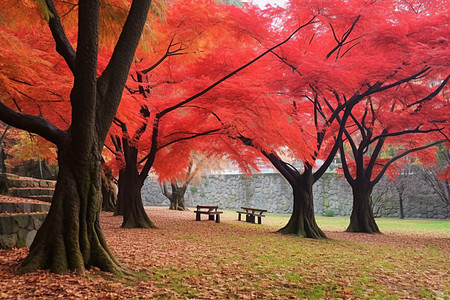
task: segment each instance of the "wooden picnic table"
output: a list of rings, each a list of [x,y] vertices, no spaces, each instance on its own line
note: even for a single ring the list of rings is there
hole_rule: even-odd
[[[196,221],[200,221],[201,219],[201,214],[206,214],[209,216],[209,220],[214,220],[214,215],[216,223],[220,223],[220,214],[224,213],[221,211],[217,211],[218,207],[218,206],[198,205],[197,206],[197,210],[193,212],[197,213],[196,214]]]
[[[266,211],[268,210],[255,208],[249,207],[241,207],[242,211],[237,211],[238,215],[238,220],[241,221],[241,214],[245,214],[246,216],[246,222],[256,223],[255,217],[259,218],[258,219],[258,224],[262,224],[261,219],[263,217],[265,217],[264,212],[268,212]]]

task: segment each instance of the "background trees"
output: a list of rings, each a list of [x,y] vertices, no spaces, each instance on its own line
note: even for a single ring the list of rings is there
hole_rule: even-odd
[[[314,26],[302,31],[293,40],[272,52],[279,65],[273,63],[268,76],[278,78],[270,82],[278,94],[285,94],[285,101],[293,104],[286,107],[293,119],[299,118],[300,130],[317,139],[310,142],[315,152],[314,158],[325,158],[325,168],[333,157],[341,138],[348,142],[348,133],[354,134],[353,128],[346,130],[347,119],[357,129],[362,127],[372,131],[372,127],[365,124],[356,126],[355,114],[367,121],[370,117],[370,108],[364,113],[353,112],[355,106],[361,112],[361,102],[380,101],[373,106],[377,112],[385,111],[390,127],[395,122],[410,134],[414,128],[419,132],[430,132],[434,130],[444,130],[448,121],[448,115],[437,116],[435,112],[448,110],[442,92],[447,83],[449,71],[447,42],[442,39],[442,33],[449,29],[442,25],[441,9],[445,9],[439,1],[400,4],[396,1],[362,3],[352,2],[339,3],[335,1],[318,3],[306,2],[291,2],[286,10],[274,9],[270,13],[286,19],[299,19],[306,11],[314,16]],[[303,176],[299,171],[270,154],[269,159],[294,187],[298,183],[308,182],[302,192],[294,192],[294,198],[298,198],[291,221],[282,231],[317,237],[321,235],[305,233],[304,228],[309,228],[301,220],[313,220],[311,202],[311,185],[321,175],[323,165],[312,178],[313,164],[306,159]],[[418,110],[411,116],[418,119],[415,125],[405,125],[407,116],[399,114],[399,107],[390,115],[391,104],[397,102],[411,110]],[[425,108],[431,99],[438,99],[429,108]],[[368,149],[362,145],[359,149],[364,154]],[[358,134],[358,142],[368,133]],[[289,23],[283,25],[282,30],[289,30]],[[301,202],[306,208],[298,213]],[[366,223],[373,216],[363,216]],[[428,141],[438,138],[428,135]],[[385,140],[381,136],[374,141]],[[362,188],[362,182],[354,185]],[[267,40],[257,37],[269,45]],[[428,127],[420,122],[427,122]]]
[[[450,150],[444,146],[440,146],[437,150],[437,164],[434,166],[421,166],[422,173],[420,174],[428,186],[430,186],[444,203],[450,204],[450,178],[449,174],[450,168]]]
[[[423,150],[442,142],[439,133],[440,128],[436,128],[433,123],[429,128],[422,117],[418,120],[414,120],[414,114],[409,114],[408,123],[404,124],[397,124],[399,129],[389,128],[383,124],[377,124],[377,113],[383,113],[387,114],[391,113],[382,109],[382,104],[375,110],[373,102],[368,102],[359,118],[356,117],[352,114],[355,129],[346,129],[344,142],[349,144],[347,148],[351,154],[352,164],[348,163],[344,143],[340,146],[340,150],[342,162],[342,167],[345,177],[352,187],[353,195],[353,208],[349,226],[346,231],[357,232],[378,233],[380,232],[374,218],[371,202],[371,194],[374,186],[380,181],[382,177],[393,163],[411,152]],[[380,158],[381,151],[385,143],[391,138],[395,137],[396,140],[390,142],[399,145],[407,135],[407,139],[403,141],[407,146],[406,150],[389,158]],[[399,112],[393,104],[391,112],[395,111]],[[416,135],[413,143],[410,135]],[[420,139],[421,134],[426,139]],[[392,121],[394,118],[387,118]],[[352,134],[348,131],[352,130]]]
[[[236,137],[247,131],[258,140],[284,147],[286,136],[279,133],[290,124],[289,116],[280,109],[278,101],[273,101],[261,80],[267,66],[258,61],[271,51],[260,49],[260,43],[238,26],[241,20],[262,18],[255,6],[244,10],[208,2],[193,9],[188,3],[175,3],[167,17],[168,24],[162,24],[158,31],[166,33],[164,48],[154,56],[155,63],[148,65],[148,57],[135,64],[127,89],[129,94],[119,112],[115,122],[122,132],[113,135],[114,147],[124,168],[119,179],[119,212],[124,214],[124,227],[152,227],[143,210],[140,192],[143,182],[152,168],[162,181],[176,177],[188,167],[191,149],[203,151],[206,156],[216,153],[223,153],[240,164],[245,171],[249,172],[251,166],[255,166],[256,152],[236,141]],[[288,38],[273,46],[272,50],[284,43],[292,37],[292,32]],[[141,118],[136,118],[135,112],[141,110]],[[126,213],[130,202],[131,214]],[[297,31],[311,22],[306,21],[306,25],[300,26]],[[127,181],[122,185],[122,178]],[[238,49],[237,44],[243,45]]]

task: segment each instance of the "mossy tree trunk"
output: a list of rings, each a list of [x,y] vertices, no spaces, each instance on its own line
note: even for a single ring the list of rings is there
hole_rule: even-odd
[[[354,158],[356,165],[353,176],[351,173],[347,161],[343,144],[340,145],[340,153],[343,172],[346,179],[352,188],[353,200],[352,212],[350,218],[350,223],[345,232],[379,233],[381,233],[375,221],[371,197],[373,188],[380,179],[382,174],[379,174],[375,180],[371,180],[372,172],[375,163],[375,159],[381,149],[384,140],[380,140],[375,149],[372,158],[368,164],[364,164],[364,151],[362,151],[363,147],[358,148],[354,147]],[[347,137],[351,138],[351,136],[346,131]]]
[[[155,228],[155,225],[151,221],[145,211],[142,200],[142,195],[141,190],[148,173],[140,174],[138,170],[138,150],[133,143],[132,145],[128,137],[126,124],[125,124],[117,120],[116,121],[122,128],[124,135],[121,140],[118,136],[112,137],[116,150],[122,152],[125,160],[125,168],[120,170],[118,184],[119,189],[118,194],[118,203],[116,208],[115,215],[122,215],[123,219],[122,228]],[[144,133],[146,125],[140,129]]]
[[[62,273],[73,270],[82,275],[87,267],[97,267],[105,271],[119,273],[124,270],[108,249],[107,245],[99,224],[99,216],[101,209],[101,152],[108,132],[119,105],[137,45],[146,21],[151,1],[145,0],[134,0],[110,59],[102,74],[98,77],[97,63],[99,48],[100,1],[80,0],[78,4],[78,19],[77,50],[73,49],[60,22],[58,12],[51,1],[42,1],[50,13],[48,24],[56,44],[56,49],[67,64],[74,77],[74,82],[70,97],[70,101],[72,117],[70,127],[66,130],[60,129],[41,116],[29,115],[14,110],[0,102],[0,119],[15,127],[35,133],[57,145],[59,170],[57,183],[49,213],[31,245],[29,254],[23,262],[19,272],[24,273],[42,269],[49,269],[53,272]]]
[[[141,191],[143,184],[143,182],[140,177],[136,165],[127,163],[126,167],[119,180],[119,200],[122,204],[122,211],[123,219],[122,228],[155,228],[155,225],[151,221],[145,211],[142,200]],[[138,151],[134,148],[136,151],[136,156]]]
[[[37,234],[30,248],[29,254],[23,262],[19,272],[25,273],[41,269],[48,269],[56,273],[65,273],[68,269],[75,270],[81,275],[86,267],[95,266],[103,270],[115,273],[120,272],[121,268],[116,260],[107,247],[105,239],[99,225],[99,215],[101,208],[101,187],[100,174],[101,168],[99,146],[92,145],[91,150],[82,158],[74,154],[69,147],[59,152],[59,170],[58,179],[49,213]]]
[[[115,207],[114,216],[119,216],[119,215],[123,216],[124,212],[125,201],[126,197],[124,193],[126,192],[125,184],[127,183],[127,180],[123,179],[121,181],[121,178],[125,178],[125,169],[119,170],[118,188],[117,202]]]

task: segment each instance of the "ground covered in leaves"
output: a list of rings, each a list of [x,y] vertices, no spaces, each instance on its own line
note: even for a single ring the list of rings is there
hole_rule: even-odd
[[[20,276],[15,273],[29,249],[0,250],[0,299],[190,299],[359,299],[363,298],[378,299],[450,299],[450,235],[410,234],[389,233],[381,235],[354,234],[324,230],[331,240],[314,240],[282,235],[273,232],[280,226],[270,220],[270,216],[264,219],[264,225],[251,224],[237,221],[234,212],[225,212],[219,224],[209,221],[196,222],[194,212],[170,211],[166,208],[148,208],[148,215],[160,229],[120,229],[121,217],[113,217],[111,213],[102,213],[101,222],[110,247],[120,261],[132,271],[133,275],[118,278],[96,270],[89,270],[84,278],[73,274],[57,275],[42,271]]]

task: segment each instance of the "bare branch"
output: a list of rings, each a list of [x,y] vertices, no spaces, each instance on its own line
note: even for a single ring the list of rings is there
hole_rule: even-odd
[[[220,128],[216,128],[218,129],[214,129],[200,133],[196,133],[191,135],[191,136],[180,138],[178,138],[163,145],[157,148],[159,150],[173,144],[181,141],[193,139],[197,137],[208,135],[219,131],[222,129]]]
[[[369,143],[372,143],[379,139],[383,139],[384,138],[398,136],[414,133],[427,133],[440,131],[444,128],[436,128],[425,130],[420,130],[420,125],[414,129],[401,131],[397,132],[393,132],[381,134],[371,139]]]
[[[407,107],[410,107],[418,104],[421,105],[425,102],[430,100],[434,98],[444,87],[446,85],[450,78],[450,76],[449,74],[443,81],[438,87],[438,88],[428,95],[422,99],[419,100],[411,104],[407,105]],[[421,109],[420,108],[420,105],[419,107],[417,110]]]
[[[441,140],[422,146],[407,150],[408,151],[403,152],[392,158],[387,162],[377,176],[372,182],[373,186],[374,185],[379,182],[389,166],[397,160],[413,152],[415,152],[431,147],[435,146],[442,143],[446,141],[447,140]]]
[[[57,12],[52,0],[44,0],[49,10],[52,14],[48,23],[50,29],[53,37],[56,43],[56,51],[63,57],[73,74],[75,70],[76,53],[69,41],[60,22],[60,19]]]
[[[313,23],[316,17],[315,16],[307,22],[299,27],[286,38],[286,39],[267,50],[249,62],[243,65],[217,81],[205,89],[198,93],[175,105],[171,107],[167,108],[160,112],[157,116],[161,117],[170,112],[182,106],[203,95],[218,85],[241,71],[254,63],[269,53],[270,53],[275,49],[281,46],[286,43],[299,31],[303,28]]]
[[[7,106],[0,102],[0,119],[6,123],[14,127],[28,131],[39,135],[58,146],[62,146],[62,144],[66,141],[68,136],[66,132],[61,130],[42,117],[29,115],[14,111]]]

